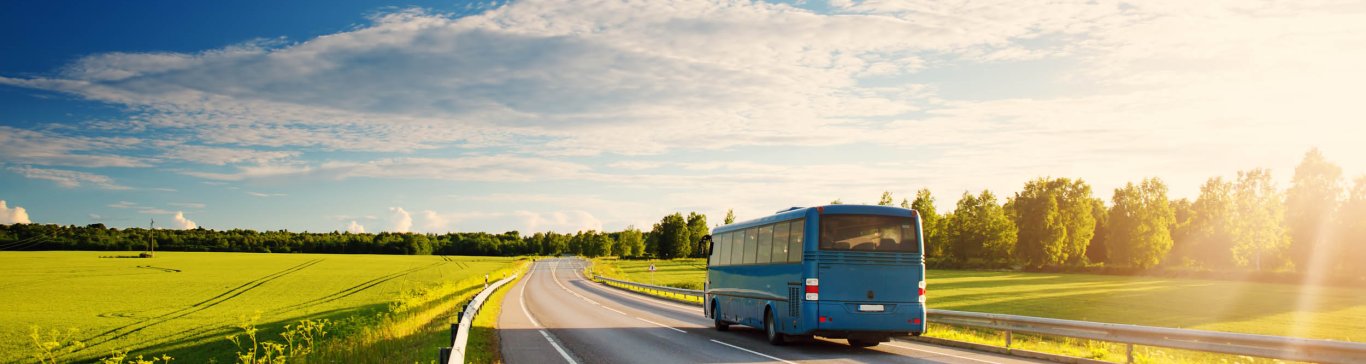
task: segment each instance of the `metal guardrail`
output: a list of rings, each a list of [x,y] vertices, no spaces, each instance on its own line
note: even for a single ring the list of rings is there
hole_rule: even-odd
[[[1056,319],[1024,316],[929,309],[927,313],[929,321],[933,323],[1000,330],[1005,333],[1006,349],[1011,346],[1013,332],[1079,338],[1127,344],[1127,361],[1133,363],[1133,346],[1138,345],[1286,360],[1326,363],[1366,363],[1366,344],[1361,343],[1210,331]],[[703,291],[657,286],[607,278],[594,274],[593,278],[620,285],[629,286],[642,291],[654,290],[700,298],[704,297]]]
[[[440,363],[445,364],[451,363],[464,364],[468,338],[472,323],[482,305],[492,293],[502,286],[516,278],[519,274],[513,273],[507,277],[488,285],[469,302],[460,313],[458,324],[452,324],[452,346],[441,350],[438,357]]]
[[[700,306],[705,297],[702,291],[646,284],[609,278],[594,274],[594,279],[606,282],[610,285],[617,285],[622,287],[639,291],[653,292],[654,295],[693,304]],[[662,296],[660,293],[668,294]]]

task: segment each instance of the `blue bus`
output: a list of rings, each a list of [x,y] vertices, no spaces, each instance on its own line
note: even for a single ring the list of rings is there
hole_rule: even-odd
[[[780,345],[792,339],[816,336],[847,339],[850,346],[867,347],[888,341],[894,336],[923,334],[926,328],[925,287],[922,233],[919,214],[914,210],[885,206],[851,205],[829,205],[809,208],[793,208],[765,217],[718,227],[712,232],[705,290],[705,314],[714,320],[717,331],[727,331],[730,325],[737,324],[763,329],[770,343]]]

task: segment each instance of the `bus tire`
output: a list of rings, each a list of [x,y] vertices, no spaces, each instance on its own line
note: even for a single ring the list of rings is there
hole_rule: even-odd
[[[717,331],[728,331],[730,324],[723,320],[718,309],[719,305],[713,301],[712,313],[714,320],[714,326]]]
[[[770,344],[777,345],[783,345],[785,341],[785,335],[777,331],[775,321],[771,310],[766,309],[765,311],[764,328],[767,340]]]

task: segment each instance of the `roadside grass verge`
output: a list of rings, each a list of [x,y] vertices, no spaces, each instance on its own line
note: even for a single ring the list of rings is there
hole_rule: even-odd
[[[305,359],[310,363],[434,363],[440,348],[449,346],[449,324],[455,322],[460,304],[471,299],[483,288],[485,278],[481,275],[439,285],[422,290],[408,292],[393,303],[388,313],[379,315],[374,321],[358,317],[355,331],[341,339],[326,342],[318,353]],[[527,263],[519,262],[489,273],[490,277],[503,277],[519,270]]]
[[[663,259],[641,260],[625,260],[617,258],[593,258],[593,266],[598,274],[611,278],[655,285],[697,290],[702,290],[706,272],[706,260],[702,258]],[[655,265],[656,271],[652,273],[648,269],[651,264]]]
[[[523,263],[516,271],[518,277],[504,285],[494,292],[484,304],[474,319],[467,345],[466,363],[502,363],[502,359],[500,347],[500,337],[498,333],[497,323],[501,312],[502,303],[507,293],[511,291],[510,287],[515,285],[524,278],[530,263]]]

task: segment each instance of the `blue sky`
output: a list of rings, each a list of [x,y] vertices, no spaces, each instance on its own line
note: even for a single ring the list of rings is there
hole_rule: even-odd
[[[1352,3],[1023,2],[984,5],[910,1],[711,2],[707,1],[485,2],[414,1],[399,4],[362,1],[73,3],[56,1],[0,3],[0,202],[0,221],[141,226],[151,219],[168,228],[406,231],[561,231],[644,227],[672,211],[700,211],[718,221],[728,207],[745,219],[785,208],[831,201],[874,202],[884,189],[901,198],[930,187],[946,211],[963,191],[990,189],[1006,197],[1029,179],[1044,176],[1084,178],[1106,200],[1114,188],[1150,175],[1164,178],[1176,197],[1192,197],[1205,179],[1257,167],[1271,168],[1284,187],[1297,160],[1311,147],[1319,147],[1350,176],[1366,174],[1366,129],[1357,91],[1366,80],[1366,5]]]

